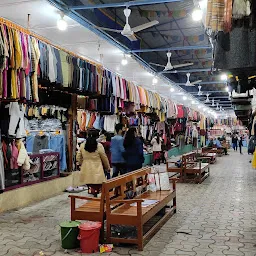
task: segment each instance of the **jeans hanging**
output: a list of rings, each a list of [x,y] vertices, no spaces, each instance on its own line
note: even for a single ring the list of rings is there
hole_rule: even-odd
[[[50,141],[49,145],[50,149],[54,150],[55,152],[59,152],[60,156],[60,170],[63,171],[67,169],[66,156],[66,148],[65,139],[63,135],[53,135],[50,137]]]

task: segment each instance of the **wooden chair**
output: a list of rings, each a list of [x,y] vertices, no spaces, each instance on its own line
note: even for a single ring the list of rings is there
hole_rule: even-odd
[[[179,159],[180,161],[181,159],[177,157],[174,159],[170,159],[166,160],[166,169],[168,173],[171,173],[171,176],[177,176],[177,178],[179,178],[182,182],[183,172],[183,167],[182,162],[181,160],[180,167],[179,167],[175,165]]]

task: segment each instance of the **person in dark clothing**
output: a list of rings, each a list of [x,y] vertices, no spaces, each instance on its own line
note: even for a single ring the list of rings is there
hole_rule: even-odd
[[[234,151],[237,151],[238,145],[238,139],[237,135],[233,135],[232,139],[232,143]]]
[[[123,157],[123,155],[125,151],[123,144],[124,143],[124,139],[122,135],[123,133],[123,128],[124,128],[123,124],[116,124],[115,128],[116,132],[116,134],[111,140],[111,148],[110,146],[111,154],[111,161],[113,169],[113,176],[111,177],[116,177],[120,174],[119,173],[122,175],[126,173],[125,164],[125,160]]]
[[[127,132],[125,136],[124,143],[125,152],[124,153],[124,158],[126,162],[127,173],[128,172],[129,172],[142,168],[143,162],[144,162],[143,147],[142,141],[137,137],[137,133],[135,128],[130,128]]]
[[[110,167],[112,167],[111,162],[111,152],[110,148],[111,146],[111,135],[109,133],[105,132],[104,134],[104,138],[102,139],[100,143],[103,145],[104,149],[109,161]],[[104,170],[105,174],[108,180],[109,179],[111,178],[110,174],[111,173],[106,170]]]
[[[243,154],[242,151],[243,140],[242,135],[239,139],[239,146],[240,154]]]

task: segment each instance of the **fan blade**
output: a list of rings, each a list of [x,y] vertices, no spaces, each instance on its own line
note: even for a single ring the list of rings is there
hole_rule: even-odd
[[[159,21],[155,20],[150,22],[134,27],[133,29],[132,27],[132,31],[135,33],[138,32],[142,30],[144,30],[153,26],[159,24]]]
[[[194,63],[184,63],[186,64],[182,64],[174,65],[173,67],[174,69],[178,68],[183,67],[194,65]]]
[[[126,37],[131,41],[137,41],[138,40],[134,34],[132,35],[123,35]]]
[[[123,31],[121,30],[113,29],[109,28],[101,27],[96,26],[96,28],[101,30],[113,32],[120,33]]]
[[[153,65],[161,67],[164,67],[165,69],[165,66],[160,64],[152,63],[151,62],[148,64]]]
[[[194,85],[199,83],[203,81],[201,80],[197,80],[197,81],[190,83]]]

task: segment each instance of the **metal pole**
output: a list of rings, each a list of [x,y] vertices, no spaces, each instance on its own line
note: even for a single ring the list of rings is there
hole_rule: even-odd
[[[184,46],[172,47],[160,48],[144,49],[131,50],[130,52],[133,53],[144,53],[148,52],[165,51],[174,51],[185,50],[189,50],[206,49],[211,49],[213,48],[209,45],[204,45],[200,46]]]
[[[74,10],[78,10],[95,9],[109,8],[126,7],[143,5],[147,5],[160,4],[164,3],[179,2],[183,0],[142,0],[140,1],[131,1],[119,3],[109,3],[103,4],[87,5],[69,6],[70,9]]]

